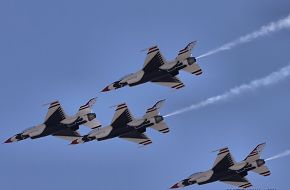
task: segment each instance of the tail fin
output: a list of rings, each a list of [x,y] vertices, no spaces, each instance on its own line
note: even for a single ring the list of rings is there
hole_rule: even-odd
[[[161,108],[165,101],[165,99],[161,100],[156,103],[150,108],[148,108],[144,116],[142,117],[145,118],[149,118],[159,115],[159,109]]]
[[[250,163],[259,159],[264,148],[266,144],[267,143],[262,143],[256,146],[256,148],[243,160]]]
[[[77,113],[77,116],[84,118],[87,122],[82,125],[84,125],[92,129],[96,128],[101,127],[101,123],[96,119],[96,114],[92,112],[92,107],[96,102],[96,98],[97,100],[96,96],[95,98],[90,99],[87,103],[81,106],[80,107]]]
[[[164,104],[165,100],[163,99],[154,104],[151,108],[148,108],[144,116],[142,117],[148,119],[153,117],[158,118],[160,118],[161,121],[150,127],[162,133],[168,133],[169,131],[169,129],[165,122],[163,121],[163,117],[159,115],[159,110],[162,106]]]
[[[266,144],[267,143],[262,143],[258,145],[257,146],[244,160],[245,161],[250,163],[256,161],[257,163],[262,161],[263,165],[261,164],[260,166],[258,163],[256,169],[250,170],[258,174],[265,176],[269,176],[271,173],[266,165],[264,164],[265,162],[264,160],[260,159],[261,154]]]
[[[177,57],[176,58],[177,61],[180,61],[185,59],[191,56],[192,49],[193,49],[197,42],[198,41],[195,41],[191,42],[184,48],[180,50]]]
[[[96,102],[96,98],[97,100],[96,96],[95,98],[90,99],[87,103],[81,106],[80,107],[77,114],[78,115],[80,116],[85,114],[93,112],[92,111],[92,107]]]

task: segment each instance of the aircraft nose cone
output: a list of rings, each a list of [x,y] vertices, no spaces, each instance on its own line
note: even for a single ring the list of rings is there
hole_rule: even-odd
[[[177,182],[176,184],[171,187],[170,189],[180,188],[179,187]]]
[[[105,92],[110,91],[109,86],[108,86],[104,88],[101,92]]]
[[[14,142],[10,139],[12,138],[7,139],[4,143],[9,143]]]
[[[79,144],[77,140],[75,140],[71,142],[71,145]]]

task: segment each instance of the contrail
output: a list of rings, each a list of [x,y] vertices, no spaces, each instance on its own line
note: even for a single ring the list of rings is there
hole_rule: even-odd
[[[257,38],[262,37],[266,35],[274,32],[279,31],[286,28],[290,28],[290,15],[288,15],[288,16],[275,22],[272,22],[268,24],[263,26],[258,30],[246,35],[239,38],[233,41],[228,43],[221,46],[197,57],[198,58],[206,57],[217,53],[222,51],[229,50],[238,45],[249,42]]]
[[[181,109],[168,114],[163,117],[168,117],[176,115],[193,110],[207,106],[223,100],[225,100],[241,94],[248,91],[257,89],[257,88],[274,84],[279,82],[290,76],[290,64],[286,66],[277,71],[273,72],[265,77],[258,79],[254,80],[247,84],[243,84],[237,87],[235,87],[224,93],[223,94],[211,97],[205,100],[200,102]]]
[[[267,161],[272,160],[280,158],[287,156],[289,156],[290,154],[290,150],[287,150],[281,153],[266,159],[264,160]]]

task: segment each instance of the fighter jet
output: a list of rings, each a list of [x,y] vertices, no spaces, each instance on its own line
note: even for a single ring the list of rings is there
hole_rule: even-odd
[[[60,104],[59,101],[55,101],[50,104],[44,123],[34,126],[23,131],[6,140],[4,143],[10,143],[20,141],[28,138],[35,139],[43,137],[50,135],[71,141],[81,136],[77,131],[80,125],[84,125],[93,129],[102,126],[96,118],[96,114],[92,112],[92,106],[96,103],[96,98],[91,98],[86,104],[81,106],[78,111],[74,116],[68,116],[64,113],[63,109]]]
[[[248,170],[264,176],[269,176],[270,172],[265,164],[265,160],[260,159],[260,155],[266,143],[262,143],[257,146],[242,162],[236,163],[233,158],[227,147],[220,149],[217,157],[212,168],[208,171],[196,173],[181,181],[172,186],[171,188],[178,188],[188,186],[196,183],[196,184],[200,185],[210,183],[217,181],[223,182],[232,185],[236,186],[240,188],[248,188],[253,185],[244,177],[248,175]]]
[[[78,144],[88,142],[94,140],[100,141],[118,137],[121,139],[127,140],[142,145],[148,145],[153,142],[144,134],[149,126],[150,127],[160,132],[164,133],[168,133],[169,129],[165,123],[163,117],[159,114],[159,110],[165,100],[162,100],[157,102],[154,106],[148,109],[143,117],[139,119],[135,119],[132,115],[125,103],[119,104],[116,108],[114,116],[112,121],[110,125],[106,127],[98,128],[91,131],[90,133],[71,142],[71,144]]]
[[[196,58],[191,56],[191,52],[196,43],[196,41],[189,43],[186,47],[179,51],[178,56],[174,60],[170,61],[166,61],[159,50],[157,46],[152,47],[148,49],[147,56],[144,64],[141,70],[123,77],[119,80],[109,85],[101,91],[104,92],[120,88],[128,85],[130,87],[149,82],[176,89],[184,88],[184,84],[175,76],[179,74],[180,69],[181,70],[188,72],[192,74],[198,75],[202,74],[202,70],[196,62]]]

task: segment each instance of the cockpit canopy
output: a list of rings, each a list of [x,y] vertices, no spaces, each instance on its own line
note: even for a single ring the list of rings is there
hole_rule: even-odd
[[[34,126],[27,128],[21,133],[24,133],[32,130],[36,127]]]
[[[189,176],[189,178],[191,178],[196,179],[201,177],[203,173],[204,172],[198,172],[196,173],[195,173]]]
[[[129,73],[131,74],[128,74],[119,79],[121,81],[129,77],[130,76],[134,75],[134,73]]]

